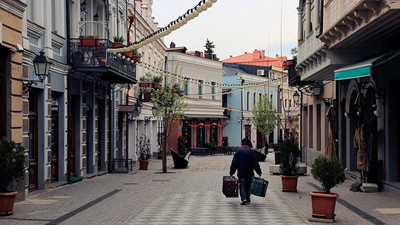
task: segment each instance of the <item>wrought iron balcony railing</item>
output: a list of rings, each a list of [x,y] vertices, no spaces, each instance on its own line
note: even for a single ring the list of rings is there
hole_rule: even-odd
[[[92,39],[91,42],[87,42],[82,39],[71,39],[70,48],[71,60],[77,71],[88,72],[94,71],[105,72],[109,73],[110,72],[120,76],[115,79],[116,83],[120,83],[135,82],[136,80],[135,63],[128,57],[124,59],[123,58],[108,52],[107,49],[112,45],[111,41],[104,39]]]

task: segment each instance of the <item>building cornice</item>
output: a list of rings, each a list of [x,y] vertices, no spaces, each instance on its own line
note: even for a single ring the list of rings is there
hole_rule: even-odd
[[[23,15],[24,12],[27,5],[21,1],[19,0],[1,0],[0,3],[0,8],[5,10],[5,11],[9,12],[22,19]]]

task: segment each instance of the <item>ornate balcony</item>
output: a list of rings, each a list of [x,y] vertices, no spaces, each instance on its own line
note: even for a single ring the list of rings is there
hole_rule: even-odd
[[[96,72],[101,74],[102,79],[107,81],[111,83],[136,83],[136,67],[129,57],[123,59],[123,58],[106,51],[112,43],[108,40],[104,39],[94,39],[92,43],[85,43],[80,39],[71,39],[70,49],[71,59],[73,65],[76,72],[77,71],[87,73],[91,73]]]

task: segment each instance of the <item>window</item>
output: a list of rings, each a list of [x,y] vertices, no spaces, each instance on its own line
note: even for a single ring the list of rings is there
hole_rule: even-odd
[[[246,110],[249,111],[249,107],[250,97],[250,92],[247,92],[246,97]]]
[[[28,19],[32,21],[34,21],[34,0],[28,0],[27,3],[27,11],[26,9],[27,15],[27,19]]]
[[[189,80],[187,77],[185,80],[184,89],[184,93],[185,95],[189,95]]]
[[[58,18],[56,16],[57,12],[56,11],[57,7],[56,6],[57,2],[56,4],[56,0],[51,0],[52,16],[52,30],[53,32],[57,30],[57,20]]]
[[[211,82],[212,88],[211,86],[211,91],[213,95],[212,94],[212,99],[215,100],[215,82]]]
[[[202,96],[203,94],[203,81],[201,80],[199,80],[198,91],[199,98],[202,98],[201,94]]]
[[[257,93],[255,91],[253,94],[253,107],[251,108],[254,108],[254,106],[256,103],[256,97]]]
[[[309,148],[313,148],[313,107],[311,104],[309,107],[308,113],[309,111],[308,116],[309,114],[308,119],[309,124],[308,128],[309,136],[309,141],[308,146]]]
[[[317,149],[315,150],[320,151],[321,151],[321,135],[322,129],[321,125],[322,127],[321,120],[321,104],[317,104],[317,110],[316,114],[317,119],[316,123],[317,127],[317,133],[316,131],[317,138],[316,136],[317,140],[316,140],[317,142]]]

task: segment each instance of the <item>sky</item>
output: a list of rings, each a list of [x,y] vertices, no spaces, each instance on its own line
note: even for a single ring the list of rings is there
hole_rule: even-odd
[[[205,51],[204,47],[207,38],[215,44],[214,51],[221,61],[232,56],[242,55],[246,52],[252,52],[256,49],[260,50],[264,50],[267,56],[273,57],[277,54],[292,58],[290,50],[297,46],[297,14],[298,0],[217,0],[212,7],[208,9],[179,29],[174,31],[163,39],[168,48],[171,42],[175,42],[176,46],[185,46],[190,51]],[[181,16],[189,9],[198,4],[199,0],[153,0],[153,14],[160,27],[164,27],[170,22]],[[282,29],[282,42],[281,39],[281,27]]]

